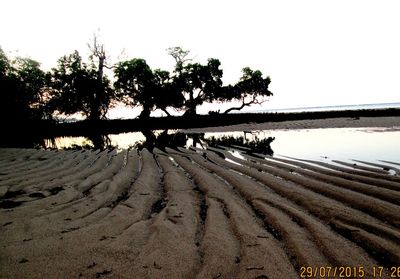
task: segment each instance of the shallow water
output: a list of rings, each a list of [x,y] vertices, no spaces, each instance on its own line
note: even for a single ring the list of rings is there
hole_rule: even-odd
[[[400,150],[399,146],[400,140],[400,131],[395,129],[371,128],[330,128],[328,129],[283,130],[256,131],[251,134],[247,134],[247,138],[258,137],[258,138],[275,137],[275,140],[271,143],[271,147],[274,152],[274,156],[286,156],[306,159],[321,160],[327,159],[336,160],[345,160],[354,159],[371,161],[382,160],[400,162]],[[243,135],[243,132],[234,132],[230,133],[206,133],[204,137],[213,136],[232,135],[236,136]]]
[[[251,131],[251,133],[237,132],[223,132],[204,133],[204,139],[212,138],[210,137],[220,138],[224,136],[243,137],[248,142],[265,139],[269,137],[275,138],[270,145],[273,151],[273,156],[286,156],[298,158],[324,161],[339,160],[348,161],[354,159],[363,160],[371,162],[377,162],[381,160],[400,162],[400,129],[392,128],[329,128],[325,129],[283,130]],[[126,148],[133,147],[146,143],[146,137],[140,132],[134,132],[115,135],[108,135],[109,145],[120,148]],[[53,142],[47,141],[47,147],[63,148],[83,146],[94,147],[93,142],[87,138],[81,137],[65,137],[63,138],[56,138]],[[184,138],[184,147],[192,146],[194,140],[190,135]],[[173,137],[178,132],[171,130],[164,133],[166,137]],[[154,131],[156,137],[161,135],[163,131]],[[176,139],[170,138],[169,143],[173,142]],[[203,144],[204,140],[200,140]],[[182,137],[180,139],[182,143]]]

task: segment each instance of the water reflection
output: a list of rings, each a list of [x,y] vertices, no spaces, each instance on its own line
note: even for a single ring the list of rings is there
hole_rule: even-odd
[[[240,136],[236,137],[232,136],[228,136],[216,137],[212,136],[203,140],[208,143],[207,144],[214,147],[223,146],[233,147],[234,148],[239,149],[247,153],[258,153],[272,156],[274,152],[273,151],[270,145],[276,139],[273,137],[269,137],[260,139],[256,136],[255,138],[251,139],[247,139],[245,134],[245,137]]]
[[[1,139],[0,140],[0,148],[37,148],[35,149],[41,148],[45,148],[49,142],[41,137],[30,135],[21,134],[17,133],[18,134],[8,135],[2,135]]]
[[[44,142],[43,148],[54,149],[98,149],[102,150],[107,149],[111,149],[115,147],[112,143],[109,135],[96,134],[92,134],[86,137],[65,137],[45,139]]]
[[[101,150],[108,149],[112,148],[111,141],[108,135],[93,134],[88,137],[88,139],[92,142],[95,149],[99,149]]]
[[[205,148],[207,145],[215,147],[220,146],[227,146],[243,150],[250,153],[259,153],[269,155],[274,155],[270,144],[275,138],[270,137],[261,139],[255,135],[251,138],[247,138],[245,133],[241,136],[231,136],[214,137],[216,136],[205,137],[205,133],[185,133],[168,130],[159,131],[145,130],[139,133],[131,133],[116,135],[102,135],[98,134],[85,137],[74,137],[50,139],[45,140],[46,148],[71,149],[96,149],[125,148],[136,148],[141,149],[145,148],[151,151],[155,148],[163,150],[167,147],[174,148],[182,147],[187,148],[191,146]]]
[[[188,134],[173,130],[164,130],[135,132],[118,134],[88,136],[84,137],[60,137],[52,139],[38,140],[25,144],[26,147],[32,147],[55,148],[59,149],[70,148],[80,149],[85,148],[94,148],[98,149],[113,148],[123,149],[130,148],[146,148],[151,150],[155,147],[163,149],[167,146],[174,148],[195,146],[202,148],[209,146],[232,146],[243,151],[250,148],[251,152],[277,156],[287,156],[306,159],[319,160],[330,160],[334,159],[345,161],[351,159],[357,159],[372,162],[378,160],[383,160],[395,162],[399,162],[400,152],[398,145],[400,141],[400,132],[399,128],[382,130],[367,128],[329,128],[327,129],[295,130],[271,130],[244,132],[211,132],[195,134]],[[10,146],[16,147],[15,142]]]
[[[145,148],[151,151],[156,147],[163,150],[166,147],[176,148],[177,147],[185,147],[187,142],[187,135],[183,133],[175,133],[169,134],[167,129],[158,134],[150,130],[146,130],[141,132],[144,135],[145,139],[144,141],[135,142],[134,147],[140,149]]]

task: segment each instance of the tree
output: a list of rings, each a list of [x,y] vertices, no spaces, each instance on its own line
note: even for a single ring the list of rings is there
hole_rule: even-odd
[[[104,75],[104,68],[111,68],[107,64],[107,58],[106,51],[104,45],[99,43],[98,40],[97,35],[94,35],[93,42],[92,44],[88,44],[91,54],[89,58],[92,64],[92,68],[96,70],[96,84],[95,89],[93,92],[93,102],[91,106],[91,110],[90,119],[99,119],[104,117],[108,109],[109,103],[110,94],[112,94],[112,91],[109,86],[107,87],[104,86],[104,82],[108,82]],[[97,69],[95,64],[97,59]],[[104,101],[108,98],[108,102]]]
[[[224,112],[226,114],[234,110],[240,110],[247,106],[254,104],[262,104],[267,99],[264,97],[272,96],[273,94],[268,88],[271,81],[270,77],[263,78],[261,71],[258,70],[254,71],[247,67],[242,70],[243,75],[238,83],[233,86],[227,86],[221,90],[219,92],[218,100],[224,102],[233,100],[237,100],[241,102],[241,105],[237,107],[232,107],[228,109]]]
[[[254,104],[260,104],[264,102],[268,96],[272,95],[268,88],[271,81],[269,77],[263,78],[261,71],[258,70],[254,71],[248,67],[243,69],[243,75],[238,83],[234,85],[222,86],[222,79],[223,72],[220,68],[220,60],[211,58],[205,66],[198,63],[187,63],[193,59],[188,58],[189,52],[179,47],[167,48],[168,53],[173,57],[176,62],[173,79],[175,90],[179,91],[185,100],[184,106],[186,110],[185,115],[196,115],[196,107],[204,102],[215,102],[213,101],[226,102],[236,100],[241,102],[240,106],[227,109],[224,113],[228,113],[234,110],[240,110],[247,106]]]
[[[180,109],[183,106],[184,100],[181,94],[176,89],[173,83],[169,72],[159,69],[153,70],[154,78],[154,82],[155,88],[152,94],[154,94],[154,98],[155,108],[164,111],[168,116],[172,116],[167,109],[168,108]]]
[[[23,58],[19,57],[10,61],[0,47],[0,86],[1,102],[0,111],[2,120],[7,119],[18,121],[38,120],[46,117],[44,107],[44,102],[43,97],[45,92],[44,90],[46,82],[46,75],[40,68],[40,63],[29,58]]]
[[[167,49],[167,53],[173,57],[176,63],[175,67],[175,71],[177,72],[181,72],[183,69],[183,67],[184,63],[185,63],[192,60],[192,59],[186,57],[189,55],[190,51],[186,50],[184,50],[180,47],[171,47]]]
[[[58,111],[65,114],[83,113],[89,120],[97,120],[105,117],[113,97],[113,91],[110,87],[110,82],[106,77],[99,73],[99,70],[92,64],[83,63],[78,51],[76,51],[69,55],[61,57],[58,61],[57,67],[52,69],[51,78],[49,89],[51,95],[51,99],[49,105],[53,111]]]
[[[143,109],[140,115],[141,118],[148,118],[153,110],[158,108],[162,110],[168,115],[171,114],[167,111],[167,107],[179,107],[182,103],[181,95],[175,90],[171,81],[169,72],[158,69],[154,71],[151,69],[144,59],[135,58],[128,61],[120,62],[116,67],[114,71],[116,79],[114,85],[117,91],[117,98],[130,106],[136,106],[141,105]]]
[[[143,118],[149,117],[152,110],[155,104],[154,96],[152,93],[155,88],[153,72],[144,59],[135,59],[137,58],[128,61],[120,62],[117,66],[114,71],[116,79],[114,86],[117,91],[117,98],[130,106],[142,105],[143,109],[140,117]]]
[[[189,63],[185,65],[184,64],[191,59],[186,58],[189,52],[185,51],[178,47],[168,49],[171,56],[175,59],[176,63],[173,79],[174,90],[176,90],[181,94],[184,99],[185,115],[195,115],[197,106],[202,104],[206,101],[210,102],[214,101],[216,97],[222,89],[222,79],[223,72],[220,68],[220,62],[218,59],[210,58],[205,66],[199,63]]]

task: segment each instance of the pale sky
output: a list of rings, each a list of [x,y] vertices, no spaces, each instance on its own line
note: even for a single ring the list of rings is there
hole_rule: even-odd
[[[221,60],[225,83],[235,83],[240,77],[242,68],[246,66],[260,70],[272,79],[270,88],[274,95],[263,107],[268,109],[353,104],[400,102],[400,1],[338,0],[333,1],[317,0],[274,0],[247,0],[243,1],[207,0],[200,1],[180,0],[115,1],[71,0],[67,1],[45,0],[2,0],[0,6],[2,10],[0,20],[0,45],[6,53],[28,56],[40,62],[45,70],[55,66],[58,58],[77,49],[85,58],[88,53],[87,44],[97,30],[113,62],[134,57],[144,58],[152,68],[173,69],[174,61],[166,52],[167,47],[178,46],[190,50],[193,60],[204,63],[210,56]]]

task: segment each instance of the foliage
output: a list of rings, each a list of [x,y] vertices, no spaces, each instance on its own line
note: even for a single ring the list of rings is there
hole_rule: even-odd
[[[61,57],[58,61],[57,67],[52,69],[49,90],[51,95],[51,99],[49,105],[52,111],[58,111],[65,114],[72,114],[80,112],[87,116],[88,119],[97,119],[104,118],[113,97],[113,92],[110,86],[110,82],[106,77],[98,78],[98,70],[93,64],[89,65],[83,62],[77,50],[70,55]]]
[[[237,148],[243,147],[246,153],[250,154],[255,153],[259,153],[267,155],[273,155],[273,151],[270,145],[275,139],[274,137],[271,137],[260,139],[257,137],[252,140],[247,139],[241,136],[237,137],[229,136],[223,136],[219,138],[212,136],[203,140],[210,146],[216,147],[221,146],[219,145]]]
[[[219,102],[240,101],[242,105],[228,109],[225,113],[235,110],[239,110],[246,106],[263,103],[267,97],[272,95],[268,88],[271,81],[269,77],[264,78],[261,71],[244,68],[242,78],[234,85],[223,86],[222,79],[223,73],[220,61],[214,58],[209,58],[206,64],[194,63],[189,57],[190,52],[179,47],[168,48],[168,52],[174,59],[176,63],[173,73],[158,69],[152,70],[145,60],[137,58],[118,63],[114,68],[115,80],[114,84],[115,92],[104,72],[104,68],[108,68],[107,63],[107,57],[104,45],[99,44],[95,35],[93,44],[89,46],[91,53],[89,57],[89,62],[84,62],[78,51],[60,58],[57,62],[57,66],[48,73],[42,71],[38,62],[29,58],[18,58],[11,61],[0,48],[0,92],[2,99],[0,110],[3,118],[11,115],[16,119],[46,119],[51,117],[52,113],[57,112],[69,115],[77,113],[81,113],[89,119],[96,120],[104,118],[113,100],[121,101],[130,106],[140,106],[144,109],[141,114],[142,118],[149,117],[151,112],[156,109],[160,109],[169,115],[168,108],[172,108],[184,110],[186,115],[195,115],[197,107],[205,102]]]
[[[164,130],[164,131],[158,134],[154,133],[154,131],[148,130],[143,130],[142,133],[145,137],[146,140],[135,143],[134,147],[141,150],[141,149],[145,148],[151,151],[156,148],[163,150],[167,147],[172,148],[185,147],[187,140],[187,135],[183,133],[176,133],[168,134],[168,130]]]
[[[168,52],[175,60],[176,64],[173,79],[175,89],[182,95],[185,100],[184,106],[186,110],[185,114],[192,115],[196,114],[196,107],[204,102],[226,102],[234,100],[241,101],[241,106],[228,109],[223,113],[227,113],[233,110],[240,110],[244,107],[253,104],[260,104],[265,101],[265,97],[273,95],[268,88],[271,81],[269,77],[263,78],[261,71],[258,70],[254,71],[248,67],[243,69],[243,75],[238,83],[234,85],[223,86],[222,81],[223,72],[220,68],[221,63],[218,59],[210,58],[207,64],[203,65],[198,63],[186,63],[191,60],[187,58],[189,51],[185,51],[179,47],[168,48]]]
[[[184,50],[180,47],[171,47],[167,49],[167,53],[173,57],[176,63],[175,67],[175,71],[177,72],[181,72],[183,68],[184,63],[191,60],[192,59],[187,58],[188,54],[189,56],[190,51],[186,50]]]
[[[173,85],[170,80],[170,74],[166,71],[158,70],[153,71],[149,66],[144,59],[139,59],[135,58],[128,61],[120,62],[117,66],[114,71],[116,79],[114,85],[117,91],[117,97],[126,104],[132,106],[136,106],[140,105],[144,108],[141,114],[141,118],[149,117],[152,110],[157,108],[161,109],[169,115],[169,113],[166,109],[170,106],[175,107],[179,107],[182,102],[180,95],[176,94]]]
[[[221,93],[217,98],[219,102],[225,102],[235,100],[240,101],[241,105],[238,107],[233,107],[228,109],[223,113],[227,113],[233,110],[240,110],[246,106],[249,106],[253,104],[262,104],[267,96],[272,96],[273,94],[268,88],[271,81],[270,77],[263,78],[261,71],[257,70],[254,71],[248,67],[247,67],[242,70],[243,74],[239,82],[232,86],[228,86],[219,92]]]
[[[21,58],[19,57],[13,60],[9,60],[5,53],[0,49],[0,92],[2,101],[0,107],[1,119],[11,119],[17,121],[36,120],[48,117],[45,112],[44,101],[44,90],[46,82],[46,75],[40,68],[40,64],[36,61],[29,58]]]
[[[196,114],[196,107],[206,101],[211,102],[215,100],[222,88],[222,79],[223,71],[219,68],[221,64],[219,59],[209,58],[207,64],[203,65],[199,63],[189,63],[185,65],[183,64],[190,60],[185,58],[189,52],[185,51],[178,47],[176,47],[169,49],[169,54],[175,59],[176,63],[173,79],[174,88],[180,93],[185,100],[184,107],[186,111],[185,114],[190,115]]]

